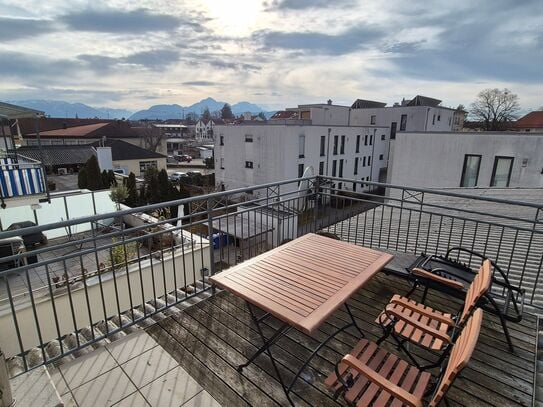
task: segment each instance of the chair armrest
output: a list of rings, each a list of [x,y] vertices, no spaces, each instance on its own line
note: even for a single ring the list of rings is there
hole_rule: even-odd
[[[396,298],[393,297],[390,301],[390,303],[402,306],[402,307],[407,308],[411,310],[425,315],[431,318],[438,320],[451,326],[455,324],[454,320],[452,318],[436,312],[432,312],[426,309],[420,304],[416,303],[412,303],[408,301],[403,300],[402,297]]]
[[[355,370],[382,389],[401,401],[411,407],[423,407],[422,400],[418,399],[407,391],[393,383],[370,368],[361,362],[353,356],[349,354],[342,359],[342,362]]]
[[[405,315],[393,309],[384,309],[387,316],[393,315],[395,317],[399,320],[401,320],[414,327],[421,330],[427,334],[442,341],[446,343],[451,343],[451,337],[438,330],[427,325],[422,323],[416,319],[410,316]]]
[[[413,268],[411,271],[414,275],[435,281],[435,282],[446,285],[453,288],[460,290],[464,290],[464,285],[461,283],[451,279],[446,278],[420,268]]]

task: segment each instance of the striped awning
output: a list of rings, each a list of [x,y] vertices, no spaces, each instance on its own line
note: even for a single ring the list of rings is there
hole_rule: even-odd
[[[0,161],[0,197],[7,198],[46,193],[44,173],[41,165],[33,163],[16,162],[11,158],[2,158]]]

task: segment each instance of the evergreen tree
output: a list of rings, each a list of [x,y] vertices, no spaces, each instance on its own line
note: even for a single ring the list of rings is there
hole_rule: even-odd
[[[158,182],[158,169],[151,167],[146,170],[144,178],[145,182],[145,195],[147,203],[156,203],[160,202],[160,194]]]
[[[108,170],[108,185],[113,186],[117,186],[117,182],[114,171],[112,170]]]
[[[88,187],[87,172],[87,171],[84,165],[79,171],[78,174],[78,187],[82,189],[86,189]]]
[[[264,120],[267,120],[264,112],[260,112],[258,115],[258,117]]]
[[[95,191],[103,188],[100,170],[98,162],[96,156],[92,155],[87,161],[85,165],[87,178],[87,188],[91,190]]]
[[[126,200],[126,204],[131,207],[135,207],[138,206],[138,194],[135,174],[131,171],[126,182],[126,186],[128,191],[128,196]]]
[[[232,114],[231,106],[227,103],[225,103],[221,110],[221,118],[224,119],[233,119],[234,117],[233,112]]]
[[[100,175],[101,181],[102,186],[105,188],[107,187],[107,188],[111,187],[111,184],[110,184],[107,170],[103,170]]]
[[[165,169],[162,169],[158,174],[158,180],[159,198],[159,202],[164,202],[170,200],[170,192],[171,194],[170,182],[168,178],[168,175]]]

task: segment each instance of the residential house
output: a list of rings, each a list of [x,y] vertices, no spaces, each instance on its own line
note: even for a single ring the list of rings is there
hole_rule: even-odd
[[[195,129],[195,137],[197,141],[208,142],[213,141],[214,127],[217,125],[226,125],[225,121],[222,119],[217,119],[213,118],[208,120],[201,119],[196,122]]]
[[[513,129],[518,131],[525,132],[543,132],[543,111],[532,111],[519,119],[513,123]]]

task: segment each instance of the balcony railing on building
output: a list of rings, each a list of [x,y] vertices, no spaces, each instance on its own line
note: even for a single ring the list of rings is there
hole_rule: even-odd
[[[431,190],[327,177],[313,177],[286,181],[221,192],[138,208],[126,209],[26,228],[24,234],[42,233],[49,237],[48,244],[0,258],[0,345],[9,360],[11,373],[19,373],[31,368],[69,355],[82,353],[86,347],[138,324],[145,325],[198,296],[211,296],[214,290],[207,282],[208,276],[273,248],[289,240],[311,232],[332,233],[350,243],[410,254],[442,254],[451,246],[462,246],[481,252],[497,261],[513,283],[526,290],[525,303],[535,309],[543,308],[543,288],[539,283],[543,259],[543,203],[514,201],[457,192]],[[21,236],[21,231],[0,231],[0,239]],[[467,255],[459,259],[469,264],[476,261]]]

